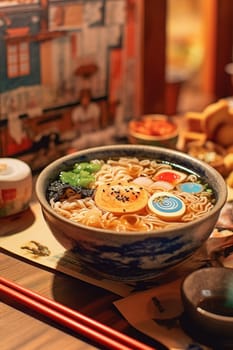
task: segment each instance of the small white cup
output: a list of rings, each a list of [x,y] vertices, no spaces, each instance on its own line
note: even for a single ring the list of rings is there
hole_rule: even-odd
[[[12,158],[0,158],[0,218],[18,213],[28,208],[32,195],[32,177],[31,170],[28,164],[18,159]]]

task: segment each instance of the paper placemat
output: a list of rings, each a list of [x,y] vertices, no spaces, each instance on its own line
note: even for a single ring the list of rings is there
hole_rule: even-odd
[[[192,322],[188,320],[184,312],[181,296],[181,286],[183,278],[177,280],[148,289],[148,290],[132,294],[126,297],[114,302],[115,306],[126,320],[136,329],[166,346],[170,350],[184,350],[229,349],[233,349],[233,340],[225,339],[213,334],[208,338],[203,330],[195,326]],[[233,253],[231,263],[229,267],[233,268]],[[233,247],[233,236],[231,236],[231,247]]]
[[[210,348],[193,339],[182,330],[181,321],[183,310],[180,293],[181,278],[170,283],[149,289],[149,290],[126,297],[118,301],[114,302],[114,304],[128,322],[136,329],[154,339],[160,342],[171,350],[193,350],[210,349]]]
[[[124,283],[112,281],[102,278],[84,268],[72,252],[66,250],[55,238],[51,232],[44,219],[40,207],[39,203],[36,202],[31,204],[30,208],[24,212],[14,216],[0,219],[0,247],[12,253],[41,265],[51,268],[94,285],[110,291],[120,296],[126,296],[133,290],[133,286],[128,285]]]

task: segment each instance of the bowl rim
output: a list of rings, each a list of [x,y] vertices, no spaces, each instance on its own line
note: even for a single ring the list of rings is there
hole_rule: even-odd
[[[205,168],[207,171],[212,173],[220,182],[222,186],[221,196],[221,200],[219,199],[210,212],[204,214],[199,218],[198,218],[193,221],[182,224],[182,228],[188,229],[192,227],[194,222],[196,224],[205,222],[207,216],[214,216],[225,205],[227,198],[227,187],[223,178],[220,173],[208,164],[187,154],[180,151],[155,146],[122,144],[111,145],[87,148],[61,157],[55,160],[45,167],[39,174],[36,180],[35,187],[35,191],[36,197],[40,204],[43,210],[45,210],[54,217],[65,222],[74,227],[79,227],[83,229],[88,229],[97,234],[102,230],[100,228],[90,227],[81,223],[77,223],[56,213],[50,205],[45,196],[40,190],[41,185],[47,182],[48,177],[47,173],[51,171],[53,168],[71,160],[75,157],[79,157],[87,155],[87,154],[102,151],[115,151],[124,149],[125,150],[129,149],[130,150],[137,149],[142,151],[147,150],[151,152],[151,153],[162,152],[166,155],[172,154],[188,161],[191,159],[198,165]],[[148,231],[130,232],[130,237],[138,237],[151,236],[154,232],[158,236],[170,235],[180,231],[180,226],[178,225],[172,228]],[[122,236],[129,235],[129,232],[118,232],[113,230],[103,229],[103,232],[113,236]]]
[[[215,266],[211,267],[204,267],[194,271],[187,275],[183,280],[181,284],[181,292],[183,296],[192,307],[192,312],[201,317],[211,320],[219,321],[223,323],[229,324],[233,322],[233,317],[231,316],[227,316],[218,314],[199,308],[195,304],[192,300],[186,288],[186,283],[195,275],[202,275],[203,273],[214,274],[219,271],[224,271],[225,273],[229,273],[228,272],[233,274],[233,270],[230,268],[218,266]]]

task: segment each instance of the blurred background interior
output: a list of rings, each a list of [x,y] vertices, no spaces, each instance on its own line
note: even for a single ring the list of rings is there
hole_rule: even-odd
[[[177,110],[181,113],[188,110],[202,110],[207,104],[212,102],[219,98],[228,96],[232,96],[233,89],[230,79],[230,65],[226,70],[226,65],[232,61],[233,49],[233,29],[232,6],[231,2],[211,1],[192,0],[190,1],[181,0],[177,2],[173,0],[168,0],[167,5],[166,32],[166,58],[167,80],[168,84],[174,78],[173,82],[178,83],[180,77],[180,95],[177,102],[174,106],[173,112]],[[169,96],[166,103],[169,110]]]
[[[157,13],[164,13],[164,19],[159,16],[154,23],[161,21],[157,29],[158,35],[162,35],[160,30],[164,27],[164,38],[158,39],[158,44],[157,51],[165,52],[164,62],[165,66],[166,87],[165,92],[165,109],[168,114],[175,114],[177,111],[181,113],[188,110],[200,110],[208,104],[220,98],[232,95],[232,87],[229,74],[226,73],[225,66],[232,61],[233,49],[233,34],[232,3],[229,1],[223,2],[219,1],[183,0],[169,0],[164,2],[160,1],[156,1],[158,8]],[[154,16],[153,6],[155,6],[151,0],[151,8],[148,1],[148,12],[145,16],[146,20],[145,30],[145,42],[152,40],[149,36],[150,30],[150,25],[148,19]],[[158,55],[161,59],[162,54],[155,55],[154,59],[159,60]],[[160,47],[162,41],[166,47]],[[161,67],[163,67],[163,62],[160,62]],[[147,73],[149,77],[149,67]],[[151,26],[153,22],[151,18]]]
[[[16,1],[0,1],[0,157],[16,156],[28,162],[33,169],[41,168],[50,161],[69,151],[102,144],[125,141],[127,134],[126,125],[132,119],[147,114],[165,114],[169,116],[181,116],[188,111],[202,111],[207,105],[220,99],[232,97],[233,25],[233,0],[117,0],[113,1],[67,0],[14,0]]]

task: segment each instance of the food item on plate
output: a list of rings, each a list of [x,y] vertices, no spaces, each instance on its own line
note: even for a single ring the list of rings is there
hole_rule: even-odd
[[[203,129],[207,135],[207,139],[212,139],[215,135],[218,127],[223,124],[228,122],[229,112],[229,106],[226,100],[222,99],[218,101],[209,105],[204,109],[203,113],[203,117],[202,121],[203,125]]]
[[[225,165],[224,160],[226,153],[225,149],[218,145],[210,141],[206,141],[208,142],[191,142],[187,144],[186,149],[187,153],[194,157],[199,159],[209,164],[215,168],[217,170],[224,176],[226,176],[228,172],[228,170]]]
[[[207,137],[205,133],[195,132],[189,131],[185,131],[182,138],[183,150],[189,143],[194,142],[198,142],[205,143],[207,139]]]
[[[224,147],[228,147],[232,145],[233,143],[233,119],[232,117],[232,121],[228,123],[225,123],[219,126],[218,130],[216,132],[215,140],[216,142]]]
[[[232,153],[228,153],[224,158],[224,162],[225,166],[228,171],[228,176],[226,177],[226,181],[227,185],[231,188],[233,188],[233,153],[231,152]]]
[[[229,172],[233,171],[233,152],[226,154],[224,158],[224,164],[228,172]]]
[[[173,123],[169,121],[166,117],[162,116],[154,116],[156,117],[150,116],[144,116],[142,119],[138,120],[132,120],[130,123],[129,128],[130,126],[130,131],[133,132],[149,136],[154,136],[163,137],[168,136],[176,132],[177,126]]]
[[[227,185],[231,188],[233,188],[233,172],[231,172],[227,178],[226,181]]]
[[[209,105],[201,112],[187,112],[184,117],[187,125],[187,129],[184,133],[184,143],[187,144],[188,142],[197,141],[197,140],[202,141],[208,140],[214,142],[215,142],[224,147],[227,146],[227,147],[233,144],[233,139],[231,138],[233,126],[233,120],[231,110],[228,103],[226,99],[221,99]]]
[[[130,121],[128,125],[128,137],[129,143],[134,144],[139,144],[155,146],[163,147],[172,149],[176,147],[179,137],[178,129],[178,125],[172,119],[167,117],[166,115],[153,114],[151,115],[145,115],[139,119],[135,119]]]
[[[188,131],[199,133],[204,133],[207,139],[212,140],[213,136],[214,137],[218,127],[223,124],[228,122],[229,116],[229,106],[226,100],[222,99],[218,101],[209,105],[201,112],[186,112],[185,117],[187,123]]]
[[[202,121],[203,117],[202,113],[198,112],[187,112],[185,115],[185,116],[189,130],[192,130],[192,132],[202,133],[203,131],[203,123]]]
[[[156,160],[121,157],[121,158],[104,160],[96,159],[84,164],[80,163],[74,165],[72,169],[62,171],[56,179],[48,185],[47,198],[53,209],[59,214],[69,219],[84,225],[121,232],[146,232],[178,225],[194,220],[213,208],[215,201],[214,195],[210,185],[202,182],[201,178],[196,174],[178,165]],[[80,168],[82,178],[80,183]],[[56,188],[60,189],[56,193]]]

